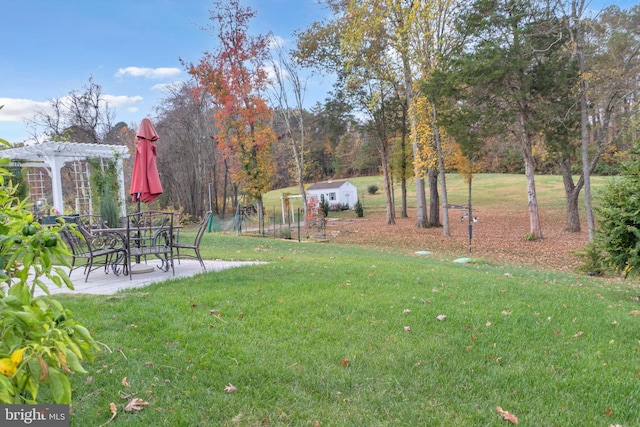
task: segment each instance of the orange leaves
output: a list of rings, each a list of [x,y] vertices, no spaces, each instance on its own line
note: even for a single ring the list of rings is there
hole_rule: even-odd
[[[124,412],[129,412],[140,411],[150,404],[150,403],[139,398],[130,398],[136,393],[125,395],[120,392],[118,393],[121,399],[130,399],[123,409]],[[101,427],[105,426],[115,419],[118,414],[118,408],[115,402],[111,402],[109,405],[109,411],[111,415],[110,419],[105,423],[100,426]],[[127,388],[132,386],[127,378],[127,377],[123,377],[121,381],[121,385]]]
[[[514,424],[518,424],[518,417],[505,410],[499,406],[497,406],[496,409],[497,411],[503,419],[508,421]]]

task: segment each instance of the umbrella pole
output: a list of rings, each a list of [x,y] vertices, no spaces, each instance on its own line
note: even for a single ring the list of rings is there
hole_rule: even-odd
[[[140,264],[141,258],[140,256],[136,256],[136,263],[131,269],[130,274],[147,273],[154,271],[154,267],[144,266]],[[137,213],[140,214],[141,212],[141,203],[140,199],[141,197],[141,193],[137,193],[137,209],[138,209]],[[140,221],[139,223],[140,216],[138,216],[137,226],[138,230],[138,236],[137,243],[138,249],[140,246]]]

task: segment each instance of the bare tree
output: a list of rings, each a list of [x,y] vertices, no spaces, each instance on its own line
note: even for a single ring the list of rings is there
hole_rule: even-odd
[[[297,68],[281,47],[276,47],[275,56],[271,56],[274,75],[273,89],[275,109],[277,115],[281,118],[285,128],[284,133],[279,139],[283,138],[288,141],[294,158],[296,169],[296,180],[303,203],[304,218],[307,218],[306,192],[303,180],[304,169],[305,135],[304,110],[303,103],[306,90],[306,80],[302,79]],[[289,100],[289,93],[294,97],[292,106]]]
[[[157,108],[158,116],[156,126],[159,135],[158,148],[158,164],[164,186],[165,202],[170,205],[179,206],[188,214],[196,217],[201,216],[210,208],[216,213],[220,213],[219,202],[223,205],[226,198],[225,178],[228,171],[224,171],[222,177],[217,171],[224,162],[217,151],[214,137],[215,131],[212,102],[206,91],[196,91],[194,83],[190,82],[172,88],[167,96]],[[222,200],[218,199],[217,194],[222,194]]]
[[[106,137],[112,129],[115,116],[102,94],[102,87],[94,81],[93,77],[90,77],[87,83],[79,90],[74,90],[68,93],[65,97],[50,99],[48,108],[41,108],[36,111],[34,119],[27,124],[32,130],[32,136],[36,141],[40,141],[44,135],[47,139],[93,143],[97,144],[104,143]]]

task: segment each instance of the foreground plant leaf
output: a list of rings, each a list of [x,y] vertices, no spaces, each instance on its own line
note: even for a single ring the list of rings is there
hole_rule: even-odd
[[[501,415],[503,419],[508,421],[514,424],[518,424],[518,417],[511,413],[502,409],[499,405],[496,408],[497,412]]]

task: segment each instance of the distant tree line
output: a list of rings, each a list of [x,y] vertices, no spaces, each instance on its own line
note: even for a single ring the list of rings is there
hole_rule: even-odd
[[[197,217],[210,208],[218,215],[232,215],[237,205],[259,202],[266,191],[325,180],[365,175],[383,175],[388,224],[394,224],[396,212],[407,217],[406,182],[413,178],[417,188],[416,227],[442,226],[444,235],[449,235],[445,173],[462,173],[471,182],[474,173],[521,173],[527,175],[530,233],[535,238],[542,237],[535,190],[535,174],[562,174],[567,202],[567,229],[579,232],[578,195],[585,191],[589,230],[593,229],[589,180],[591,174],[616,175],[638,137],[638,86],[640,66],[640,5],[625,11],[614,5],[591,15],[584,0],[499,0],[451,1],[361,0],[353,2],[323,0],[333,15],[296,33],[295,49],[275,52],[268,38],[249,35],[249,23],[256,13],[236,0],[216,1],[211,13],[209,30],[215,35],[216,45],[196,63],[183,63],[193,79],[173,88],[158,105],[153,121],[159,134],[158,163],[165,193],[157,202]],[[40,116],[39,124],[53,139],[133,145],[134,124],[115,123],[100,95],[100,88],[92,79],[83,92],[72,92],[80,102],[66,106],[53,99],[51,105],[60,107],[56,114]],[[310,108],[301,107],[306,87],[298,72],[305,69],[337,76],[326,99]],[[265,74],[268,67],[275,70],[276,79]],[[81,108],[84,102],[99,109]]]

